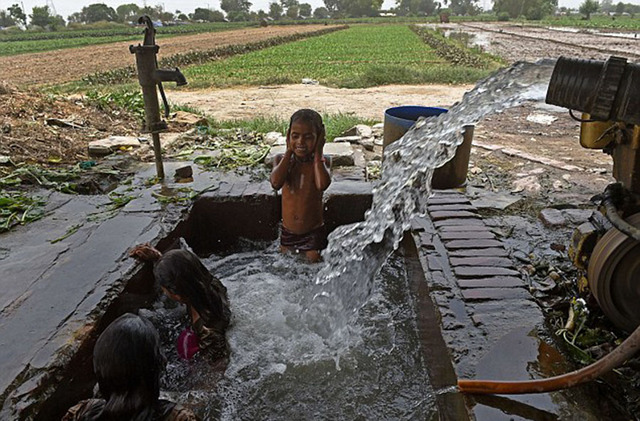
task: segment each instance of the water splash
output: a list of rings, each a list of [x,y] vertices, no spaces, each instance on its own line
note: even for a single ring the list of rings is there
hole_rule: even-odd
[[[323,254],[326,263],[315,279],[323,300],[332,300],[335,309],[344,309],[344,318],[337,315],[331,322],[333,332],[341,332],[349,322],[349,316],[365,303],[370,293],[374,276],[392,251],[397,247],[405,231],[409,229],[412,218],[425,212],[433,170],[443,165],[455,155],[456,148],[462,143],[464,126],[475,124],[488,114],[499,112],[527,101],[543,99],[556,60],[547,59],[534,63],[521,62],[500,71],[480,82],[446,113],[433,117],[419,120],[402,138],[387,147],[382,170],[382,180],[374,186],[372,207],[367,213],[363,222],[340,227],[329,236],[329,246]]]

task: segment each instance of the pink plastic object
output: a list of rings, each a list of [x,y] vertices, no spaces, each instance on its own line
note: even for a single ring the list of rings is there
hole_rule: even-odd
[[[198,336],[190,329],[192,328],[187,328],[181,332],[176,343],[179,357],[186,360],[190,360],[199,350],[199,341]]]

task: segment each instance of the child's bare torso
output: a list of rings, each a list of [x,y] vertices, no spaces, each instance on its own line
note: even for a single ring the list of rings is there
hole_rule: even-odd
[[[282,190],[282,218],[284,227],[293,233],[298,234],[306,234],[323,224],[323,192],[317,188],[315,181],[315,175],[312,161],[302,162],[297,161],[292,163],[290,170]]]

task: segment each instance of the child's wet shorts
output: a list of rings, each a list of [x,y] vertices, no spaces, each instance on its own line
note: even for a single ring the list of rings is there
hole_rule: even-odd
[[[327,247],[327,236],[325,226],[322,225],[306,234],[295,234],[288,230],[283,225],[281,228],[281,245],[299,251],[321,250]]]

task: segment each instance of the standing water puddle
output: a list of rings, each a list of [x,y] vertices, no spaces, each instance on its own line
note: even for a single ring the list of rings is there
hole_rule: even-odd
[[[294,258],[280,255],[275,244],[264,250],[210,258],[204,262],[227,287],[234,317],[228,335],[232,357],[226,369],[211,367],[204,361],[188,363],[178,361],[174,344],[180,327],[184,325],[183,310],[158,309],[148,315],[159,327],[170,353],[169,372],[164,387],[171,398],[195,408],[205,419],[344,419],[427,419],[433,416],[435,397],[429,386],[414,322],[413,299],[409,296],[402,260],[391,256],[414,216],[424,212],[433,170],[450,160],[463,140],[463,126],[476,123],[487,114],[498,112],[527,100],[542,100],[555,62],[548,60],[536,64],[520,63],[499,72],[481,82],[446,114],[420,121],[402,138],[386,148],[381,181],[374,186],[372,207],[363,222],[340,227],[331,234],[323,265],[308,265]]]

